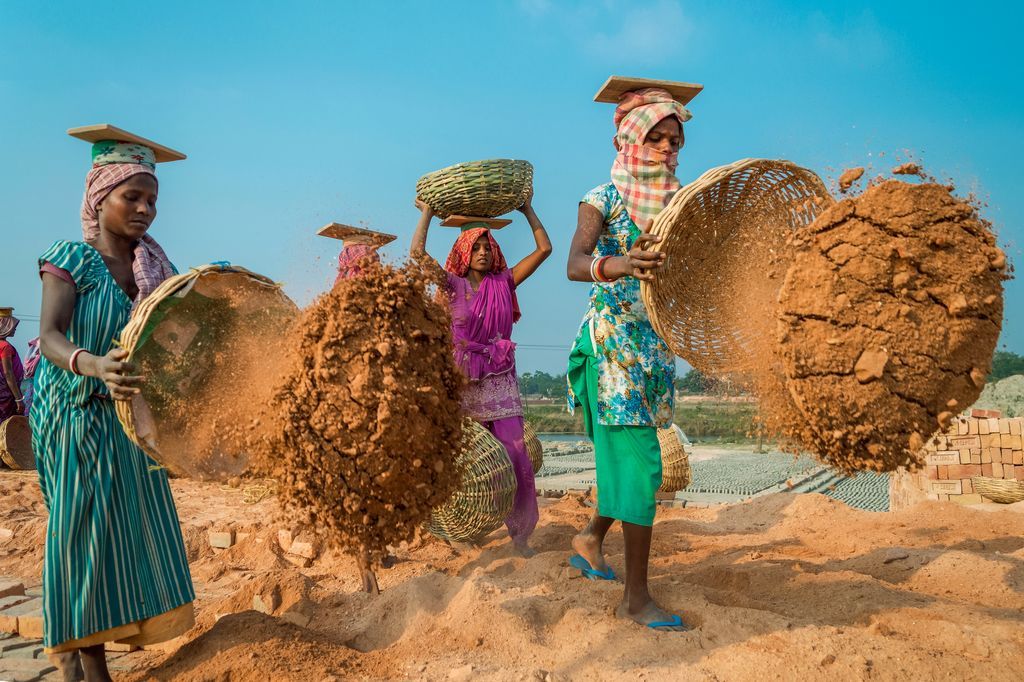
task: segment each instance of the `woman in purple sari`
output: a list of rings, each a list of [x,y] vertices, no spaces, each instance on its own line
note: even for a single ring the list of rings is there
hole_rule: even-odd
[[[506,521],[509,533],[517,550],[526,557],[534,554],[527,544],[539,517],[533,472],[523,435],[523,414],[515,366],[515,345],[511,340],[512,325],[521,317],[515,289],[531,275],[552,252],[551,243],[543,225],[533,209],[531,195],[520,209],[529,223],[535,240],[535,250],[509,269],[486,221],[472,222],[465,225],[446,262],[446,292],[451,303],[455,360],[468,380],[462,403],[463,412],[490,430],[505,446],[513,465],[517,481],[517,490],[513,509]],[[434,212],[417,199],[417,207],[423,211],[409,250],[413,258],[424,257],[427,232]]]

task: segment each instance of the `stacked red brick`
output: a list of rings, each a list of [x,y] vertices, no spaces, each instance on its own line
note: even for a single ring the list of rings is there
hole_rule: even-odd
[[[916,473],[899,472],[893,475],[890,484],[891,507],[898,508],[910,503],[913,491],[920,491],[929,499],[946,500],[967,504],[975,504],[991,501],[975,491],[972,479],[978,476],[1001,479],[1015,479],[1024,481],[1024,417],[1000,418],[998,411],[972,410],[971,416],[954,420],[947,431],[931,438],[925,448],[925,466]]]

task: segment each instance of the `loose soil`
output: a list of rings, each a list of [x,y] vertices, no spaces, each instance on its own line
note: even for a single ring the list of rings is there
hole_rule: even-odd
[[[269,406],[255,405],[255,417],[246,421],[243,436],[257,471],[280,482],[280,500],[333,545],[354,552],[366,551],[373,562],[384,558],[388,546],[412,539],[434,508],[447,500],[460,482],[455,462],[461,448],[462,430],[459,408],[461,379],[451,355],[450,319],[447,307],[428,294],[430,283],[415,264],[400,268],[373,263],[357,278],[343,279],[305,310],[288,340],[285,360]]]
[[[984,385],[1001,327],[1006,260],[989,226],[972,205],[953,196],[949,187],[933,183],[911,184],[890,179],[828,208],[809,228],[798,233],[791,244],[797,251],[781,288],[776,353],[786,393],[779,394],[777,375],[764,382],[773,389],[760,397],[769,421],[800,449],[813,451],[839,469],[887,471],[920,464],[920,449],[929,436],[977,399]]]

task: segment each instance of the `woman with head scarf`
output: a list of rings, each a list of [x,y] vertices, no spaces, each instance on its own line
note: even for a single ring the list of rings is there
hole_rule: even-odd
[[[24,401],[24,407],[23,414],[27,415],[30,412],[34,393],[34,375],[40,359],[39,341],[38,337],[31,339],[28,343],[28,354],[24,363],[24,373],[21,385],[21,390]]]
[[[444,265],[445,288],[451,307],[455,360],[468,381],[461,401],[464,413],[488,428],[507,450],[517,478],[517,490],[512,511],[506,521],[510,536],[517,550],[524,556],[533,555],[528,542],[538,520],[534,475],[523,435],[523,414],[515,366],[515,345],[511,340],[512,325],[521,318],[515,289],[536,270],[553,251],[546,230],[533,209],[531,195],[520,209],[531,226],[535,242],[535,250],[510,269],[486,221],[465,224]],[[424,257],[427,232],[433,213],[429,206],[416,200],[422,214],[411,244],[410,255],[415,258]]]
[[[572,540],[576,553],[569,562],[591,579],[615,579],[601,551],[605,535],[616,520],[622,522],[625,544],[625,593],[617,614],[657,630],[684,630],[681,619],[664,611],[649,594],[647,575],[656,494],[661,482],[661,457],[656,428],[671,424],[673,412],[674,355],[654,331],[640,296],[640,280],[653,280],[665,256],[646,248],[661,239],[647,232],[652,220],[681,185],[675,176],[678,150],[683,145],[683,124],[691,114],[664,89],[646,88],[625,93],[615,112],[617,155],[611,170],[611,181],[589,191],[579,203],[578,226],[572,241],[567,270],[571,281],[593,281],[589,305],[570,355],[568,371],[569,409],[582,408],[585,427],[594,444],[597,472],[598,508],[587,527]]]
[[[109,680],[103,644],[113,641],[138,645],[169,640],[193,626],[193,589],[179,524],[166,473],[127,437],[117,418],[112,400],[131,400],[143,380],[115,342],[135,306],[176,270],[148,231],[156,215],[158,188],[154,151],[147,146],[120,141],[100,141],[93,145],[93,166],[87,176],[81,215],[84,241],[58,241],[39,258],[43,295],[40,329],[41,359],[31,419],[33,443],[44,501],[49,512],[43,572],[44,644],[50,654],[57,654],[68,673],[81,665],[87,680]]]
[[[13,336],[20,321],[13,314],[13,308],[0,308],[0,424],[12,416],[26,414],[25,399],[20,386],[25,372],[19,355],[8,339]]]

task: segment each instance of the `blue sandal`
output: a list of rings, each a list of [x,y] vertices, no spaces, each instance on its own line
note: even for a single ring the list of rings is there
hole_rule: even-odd
[[[570,566],[580,570],[582,575],[588,579],[593,580],[615,580],[616,576],[610,566],[603,572],[594,569],[588,561],[579,554],[570,557],[569,562]]]
[[[664,621],[657,621],[646,624],[646,627],[656,630],[660,628],[677,627],[682,627],[684,631],[692,629],[689,626],[685,625],[679,615],[673,615],[670,620]]]

